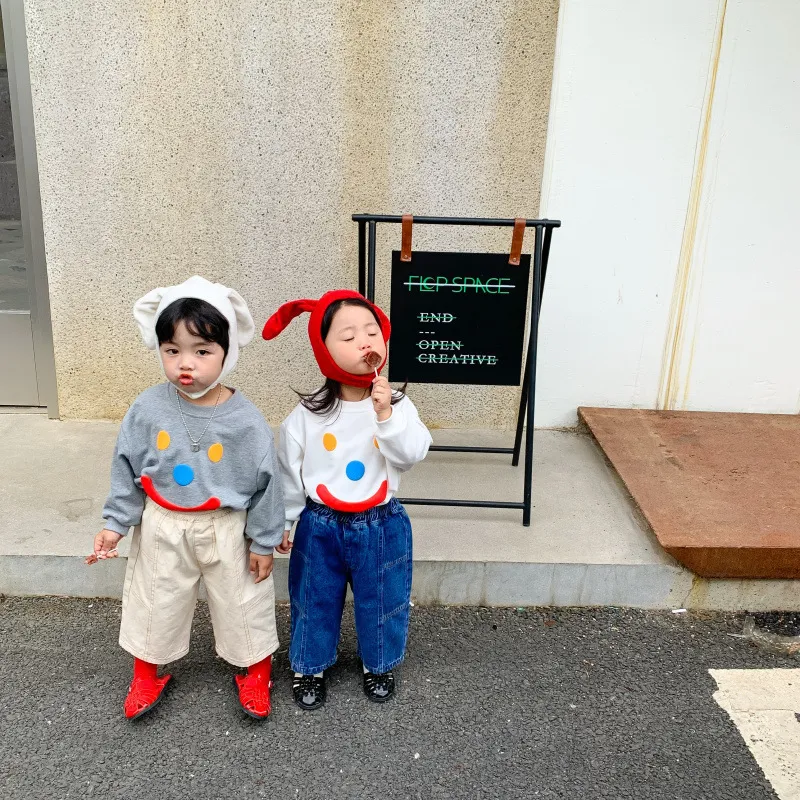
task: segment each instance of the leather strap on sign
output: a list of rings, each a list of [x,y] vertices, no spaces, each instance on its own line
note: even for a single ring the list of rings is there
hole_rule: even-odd
[[[518,266],[520,261],[526,224],[526,218],[515,218],[509,262],[510,265]]]
[[[403,262],[410,262],[412,249],[412,231],[413,217],[410,213],[402,215],[401,230],[401,245],[400,260]]]

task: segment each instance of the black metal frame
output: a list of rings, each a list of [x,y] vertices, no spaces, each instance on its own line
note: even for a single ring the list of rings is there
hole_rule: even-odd
[[[512,466],[518,466],[526,417],[530,422],[525,431],[525,459],[524,496],[522,502],[512,502],[413,498],[399,498],[403,504],[516,509],[523,511],[523,526],[530,526],[534,430],[532,422],[534,418],[539,319],[553,228],[560,227],[560,220],[526,219],[526,228],[535,228],[533,259],[534,264],[529,339],[525,361],[515,439],[513,448],[456,446],[431,446],[432,451],[493,453],[512,454]],[[358,224],[359,262],[358,291],[374,302],[375,298],[376,252],[376,229],[378,223],[401,223],[403,216],[356,214],[351,217]],[[515,219],[450,217],[415,217],[412,224],[485,226],[483,227],[514,227]]]

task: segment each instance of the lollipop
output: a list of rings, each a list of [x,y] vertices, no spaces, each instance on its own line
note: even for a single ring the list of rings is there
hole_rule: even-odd
[[[382,363],[382,356],[375,351],[369,350],[363,357],[369,368],[375,370],[375,376],[378,377],[377,367]]]

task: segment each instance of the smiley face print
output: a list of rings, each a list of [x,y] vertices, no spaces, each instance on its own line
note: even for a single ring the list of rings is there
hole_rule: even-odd
[[[380,453],[377,440],[370,434],[368,438],[347,436],[338,437],[327,431],[312,446],[320,452],[314,454],[315,464],[326,464],[323,473],[326,480],[318,483],[315,490],[321,502],[337,511],[355,513],[367,510],[384,502],[388,492],[385,461]]]
[[[165,509],[183,512],[197,512],[215,510],[219,508],[221,503],[217,497],[211,496],[199,505],[189,506],[180,505],[171,501],[156,488],[151,477],[147,475],[141,475],[141,482],[142,488],[150,499]],[[191,485],[195,479],[195,470],[190,463],[177,463],[172,470],[172,479],[177,486],[185,487]],[[216,442],[204,450],[192,447],[191,458],[204,458],[213,463],[219,463],[224,456],[224,449],[222,443]],[[156,446],[158,451],[163,452],[168,450],[172,444],[170,434],[165,430],[160,430],[156,438]],[[165,492],[169,492],[169,487],[160,487]]]

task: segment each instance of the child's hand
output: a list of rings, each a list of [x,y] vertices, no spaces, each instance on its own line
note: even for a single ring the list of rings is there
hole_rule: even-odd
[[[249,556],[249,572],[254,575],[256,585],[269,577],[273,569],[273,562],[274,558],[272,554],[266,555],[260,555],[251,552]]]
[[[274,548],[279,553],[284,554],[288,554],[292,548],[293,543],[289,541],[290,530],[285,530],[283,534],[283,539],[281,543]]]
[[[101,560],[118,557],[117,545],[123,537],[120,533],[105,529],[95,536],[93,553],[86,560],[87,565],[94,563],[98,560]]]
[[[376,411],[379,421],[386,421],[391,415],[392,411],[391,407],[392,391],[387,379],[381,375],[372,380],[372,398],[374,410]]]

